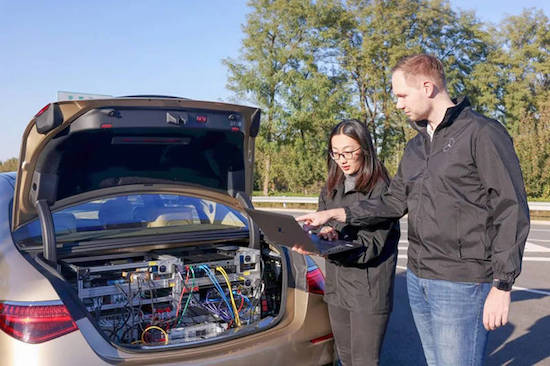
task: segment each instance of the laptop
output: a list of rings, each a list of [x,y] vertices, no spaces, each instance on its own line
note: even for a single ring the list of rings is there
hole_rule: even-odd
[[[324,256],[354,249],[362,246],[361,244],[348,241],[338,240],[328,241],[314,234],[307,234],[293,216],[271,212],[244,208],[247,212],[270,240],[277,244],[283,245],[290,248],[294,246],[299,246],[304,250]]]

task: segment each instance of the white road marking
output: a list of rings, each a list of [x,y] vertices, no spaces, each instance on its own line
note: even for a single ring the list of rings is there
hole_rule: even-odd
[[[550,262],[550,257],[523,257],[523,261],[535,261],[546,262]]]
[[[550,257],[523,257],[523,262],[550,262]],[[398,259],[407,259],[407,254],[398,254]]]
[[[529,241],[538,242],[543,242],[543,243],[545,242],[550,243],[550,240],[546,239],[529,239]]]
[[[545,247],[540,245],[534,244],[528,241],[527,240],[525,248],[525,252],[550,252],[550,248]]]
[[[526,288],[521,287],[517,286],[513,286],[513,290],[518,291],[523,291],[538,294],[547,295],[545,296],[550,296],[550,292],[546,291],[539,290]],[[396,267],[399,269],[407,271],[407,267],[398,265]]]
[[[550,232],[550,229],[530,229],[530,232]]]
[[[540,245],[532,243],[528,240],[526,243],[525,250],[523,251],[527,252],[548,253],[550,253],[550,247],[547,247]],[[407,250],[409,246],[398,246],[398,250]],[[403,241],[399,241],[400,244],[404,243],[408,244],[408,241]]]

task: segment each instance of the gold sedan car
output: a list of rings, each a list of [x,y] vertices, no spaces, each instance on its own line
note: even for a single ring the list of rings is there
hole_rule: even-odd
[[[58,102],[47,105],[34,117],[24,132],[18,172],[0,174],[0,352],[4,365],[254,365],[320,365],[333,363],[333,343],[326,307],[322,299],[325,278],[311,259],[288,250],[265,237],[243,209],[251,207],[255,137],[259,129],[260,109],[242,106],[165,97],[131,97],[96,100]]]

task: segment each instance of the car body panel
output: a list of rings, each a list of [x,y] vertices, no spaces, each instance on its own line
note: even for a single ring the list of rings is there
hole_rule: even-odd
[[[283,319],[275,328],[231,341],[193,349],[158,352],[131,352],[115,348],[100,337],[86,337],[82,334],[97,332],[86,317],[78,321],[79,330],[41,344],[28,344],[14,339],[0,331],[0,350],[4,364],[17,365],[72,365],[77,364],[81,366],[94,365],[179,365],[238,366],[256,364],[285,365],[322,365],[330,363],[333,357],[333,339],[313,344],[310,340],[326,335],[326,329],[330,329],[325,305],[319,295],[308,296],[304,291],[290,289],[288,293],[287,309]],[[103,354],[94,352],[94,350],[106,350]],[[257,351],[261,346],[261,352]]]
[[[263,364],[268,360],[270,364],[324,365],[331,362],[333,355],[333,342],[331,338],[314,344],[310,340],[325,336],[330,330],[327,308],[321,296],[307,293],[304,280],[307,266],[303,256],[298,253],[283,251],[290,267],[287,275],[291,277],[291,286],[287,288],[285,312],[280,322],[271,329],[220,343],[187,349],[176,349],[159,352],[138,352],[114,346],[100,335],[87,317],[81,317],[76,320],[79,330],[40,344],[28,344],[15,339],[0,331],[0,350],[5,360],[11,360],[13,364],[71,365],[77,362],[82,365],[120,364],[137,365],[238,365],[254,363]],[[2,238],[2,252],[7,255],[0,257],[0,272],[12,274],[4,278],[0,289],[0,300],[27,302],[59,301],[59,296],[48,279],[24,258],[11,239],[7,216],[8,210],[0,210],[0,238]],[[162,190],[151,187],[152,191],[187,193],[220,200],[229,205],[239,207],[236,200],[221,192],[212,191],[191,187],[178,186]],[[0,205],[7,209],[13,193],[11,186],[5,182],[0,182]],[[92,191],[82,196],[95,195]],[[70,349],[64,349],[67,344],[71,345]],[[136,190],[144,188],[135,186]]]
[[[242,208],[252,206],[249,198],[252,192],[254,152],[254,139],[258,131],[260,109],[221,103],[203,102],[178,98],[132,97],[52,103],[31,121],[24,133],[18,174],[1,175],[0,188],[0,302],[22,307],[44,306],[44,302],[62,304],[79,329],[41,343],[34,344],[26,343],[0,330],[0,350],[6,363],[12,364],[63,365],[99,365],[103,364],[144,365],[248,365],[252,364],[295,365],[324,365],[333,362],[334,350],[327,308],[321,295],[309,292],[307,275],[311,268],[304,256],[261,238],[257,227]],[[248,230],[236,231],[234,238],[227,235],[233,230],[221,231],[219,237],[209,235],[190,237],[190,246],[217,245],[232,240],[248,250],[266,251],[277,256],[277,276],[261,278],[262,288],[258,294],[263,294],[265,284],[276,284],[280,292],[274,297],[281,308],[266,308],[266,316],[242,328],[227,326],[227,336],[186,343],[168,343],[168,334],[165,344],[144,341],[143,334],[130,344],[108,335],[84,302],[85,297],[76,292],[75,280],[62,271],[65,259],[87,260],[104,256],[122,258],[136,253],[185,248],[188,243],[182,233],[130,236],[126,231],[119,237],[86,241],[69,239],[66,252],[61,235],[59,244],[44,238],[57,233],[51,216],[67,208],[94,200],[104,203],[121,195],[149,194],[186,195],[216,202],[241,212],[248,217]],[[222,133],[239,133],[243,142],[239,146],[245,178],[232,185],[230,176],[226,177],[227,186],[211,186],[179,178],[174,181],[157,181],[154,175],[141,174],[137,180],[109,180],[107,186],[97,185],[65,191],[71,194],[48,193],[51,185],[68,184],[71,171],[58,162],[68,150],[63,143],[82,132],[94,132],[88,136],[110,136],[102,131],[102,113],[111,109],[115,111],[156,111],[146,115],[155,116],[159,110],[167,113],[165,124],[188,118],[185,111],[203,110],[240,113],[243,123]],[[42,242],[54,244],[42,247],[34,240],[31,247],[24,246],[14,231],[27,228],[33,220],[41,221]],[[151,136],[161,140],[181,126],[155,126]],[[127,142],[123,133],[108,141],[113,145]],[[139,120],[138,131],[148,132],[148,119]],[[113,128],[115,132],[133,131],[131,125]],[[108,230],[109,226],[105,225],[92,230],[84,226],[84,235],[95,230]],[[48,205],[38,218],[36,203]],[[52,249],[55,254],[59,249],[60,261],[45,254]],[[169,133],[156,135],[157,128],[165,129]],[[225,119],[219,118],[216,132]],[[108,160],[101,167],[110,168]],[[231,167],[220,172],[234,172]],[[83,168],[90,162],[82,159]],[[139,159],[130,163],[141,164]],[[219,152],[225,151],[223,144]]]
[[[2,354],[2,364],[16,366],[30,366],[73,365],[77,364],[81,366],[107,364],[98,355],[93,352],[80,332],[76,331],[46,342],[38,344],[30,344],[15,339],[0,330],[0,354]]]
[[[8,208],[13,196],[13,187],[6,181],[0,181],[0,207],[4,208],[0,210],[0,245],[1,249],[0,262],[0,300],[8,299],[12,301],[44,301],[58,299],[57,293],[46,278],[22,256],[14,244],[12,238],[9,225],[9,212]]]

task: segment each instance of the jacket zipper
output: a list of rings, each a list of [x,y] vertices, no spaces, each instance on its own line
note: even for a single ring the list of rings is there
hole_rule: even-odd
[[[433,139],[435,136],[435,130],[434,134],[431,139],[425,136],[425,140],[429,147],[428,152],[426,152],[426,148],[424,148],[426,154],[425,163],[425,174],[422,179],[422,183],[420,191],[419,206],[418,213],[415,218],[417,229],[416,231],[420,241],[420,248],[418,254],[418,261],[417,259],[418,267],[418,273],[419,277],[422,277],[422,267],[421,265],[422,253],[425,247],[422,230],[419,224],[419,219],[421,211],[423,208],[424,199],[423,194],[425,186],[426,174],[428,174],[429,166],[429,160],[431,155],[433,143]]]

